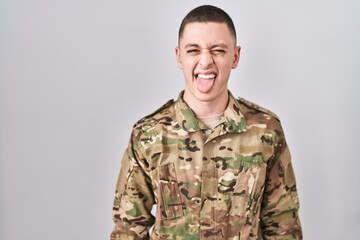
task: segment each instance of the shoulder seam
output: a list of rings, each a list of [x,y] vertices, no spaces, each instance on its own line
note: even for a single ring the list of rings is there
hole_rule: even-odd
[[[158,113],[167,107],[171,105],[174,101],[175,100],[171,99],[169,100],[163,105],[159,108],[153,112],[145,116],[138,121],[134,124],[134,127],[143,122],[148,118]]]
[[[279,121],[280,121],[279,117],[273,112],[254,103],[243,98],[239,97],[238,96],[238,100],[242,103],[246,105],[246,106],[257,110],[267,114],[273,117]]]

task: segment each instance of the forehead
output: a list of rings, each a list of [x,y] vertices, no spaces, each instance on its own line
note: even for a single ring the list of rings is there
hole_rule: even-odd
[[[180,38],[180,45],[192,43],[198,43],[196,44],[205,43],[218,43],[220,42],[226,44],[235,44],[235,37],[231,33],[226,23],[210,22],[192,22],[185,25],[183,32]]]

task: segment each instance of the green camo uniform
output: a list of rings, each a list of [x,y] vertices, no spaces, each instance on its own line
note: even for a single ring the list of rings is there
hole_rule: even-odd
[[[260,239],[302,239],[302,232],[298,214],[299,205],[294,174],[290,154],[279,119],[275,114],[243,99],[235,99],[230,92],[228,105],[219,124],[211,130],[196,119],[194,114],[184,101],[181,93],[177,101],[170,101],[154,113],[144,118],[134,125],[129,145],[124,155],[117,185],[113,211],[113,217],[116,225],[111,235],[111,240],[154,239],[190,240],[201,239],[227,240]],[[157,204],[156,217],[151,214],[153,204]],[[154,224],[154,228],[150,236],[148,231]]]

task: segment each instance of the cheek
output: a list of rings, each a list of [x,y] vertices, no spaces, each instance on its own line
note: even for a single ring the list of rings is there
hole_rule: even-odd
[[[231,71],[233,66],[233,62],[230,60],[226,60],[222,61],[219,61],[217,65],[218,68],[221,72],[222,70],[224,75],[225,73],[226,71],[226,74],[228,74],[227,72],[230,72]]]
[[[188,81],[192,79],[193,71],[193,67],[186,62],[183,62],[182,67],[182,71],[186,81]]]
[[[216,60],[215,65],[218,70],[220,75],[228,75],[228,72],[232,69],[230,64],[230,67],[228,62],[222,61],[217,61]]]
[[[188,73],[192,73],[193,72],[195,67],[196,67],[196,64],[192,61],[187,61],[183,62],[183,70]]]

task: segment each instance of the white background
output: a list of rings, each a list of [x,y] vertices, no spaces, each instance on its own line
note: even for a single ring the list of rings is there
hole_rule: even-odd
[[[0,240],[26,240],[52,239],[56,240],[107,239],[112,229],[111,211],[114,191],[122,154],[126,146],[133,123],[156,109],[170,98],[176,98],[184,85],[182,73],[177,67],[174,52],[179,24],[188,11],[202,3],[215,4],[228,12],[235,22],[242,51],[240,64],[231,77],[230,89],[235,96],[241,96],[272,110],[280,116],[293,157],[293,162],[297,179],[301,208],[300,213],[305,239],[360,239],[360,159],[358,154],[360,147],[360,0],[326,0],[220,1],[178,1],[52,0],[0,0]]]

